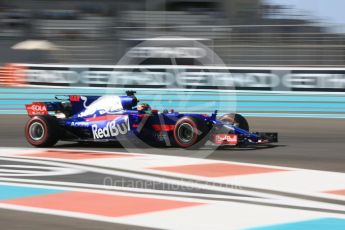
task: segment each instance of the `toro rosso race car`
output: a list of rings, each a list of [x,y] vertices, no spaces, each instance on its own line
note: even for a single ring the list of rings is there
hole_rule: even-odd
[[[25,135],[28,142],[32,145],[38,147],[49,147],[55,145],[59,140],[81,142],[99,142],[124,141],[135,142],[140,141],[151,145],[166,146],[175,146],[183,148],[197,148],[202,146],[207,142],[213,145],[244,146],[273,143],[278,141],[278,133],[255,133],[249,132],[249,126],[245,118],[238,114],[227,114],[217,118],[217,111],[210,115],[190,113],[180,113],[173,110],[165,110],[161,112],[151,109],[148,104],[139,104],[134,91],[127,91],[125,96],[106,95],[102,96],[83,96],[79,95],[65,96],[56,96],[56,102],[35,102],[25,106],[30,118],[25,127]]]

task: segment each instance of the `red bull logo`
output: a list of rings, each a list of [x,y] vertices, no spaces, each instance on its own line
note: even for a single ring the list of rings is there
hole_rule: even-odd
[[[119,119],[114,119],[106,124],[106,126],[102,128],[99,128],[97,124],[94,124],[91,126],[94,140],[95,139],[100,139],[105,138],[116,137],[119,135],[123,135],[127,134],[130,129],[128,122],[128,120],[122,123],[117,123],[115,122]]]

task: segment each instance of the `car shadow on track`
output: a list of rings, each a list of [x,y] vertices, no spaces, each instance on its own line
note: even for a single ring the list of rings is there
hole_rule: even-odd
[[[279,145],[273,144],[271,145],[262,145],[254,146],[238,147],[220,147],[216,150],[227,150],[236,151],[247,151],[258,150],[271,149],[281,147],[286,147],[286,145]]]
[[[84,148],[101,149],[105,149],[109,150],[110,149],[119,151],[123,151],[127,149],[132,149],[132,146],[131,148],[127,148],[123,147],[120,143],[113,142],[109,143],[70,143],[66,142],[55,146],[55,148],[76,148],[76,150],[79,148],[86,149]],[[206,146],[200,149],[203,150],[209,150],[211,149],[219,151],[248,151],[259,150],[270,149],[280,147],[284,147],[287,145],[268,144],[270,145],[262,145],[239,147],[230,147],[222,146],[218,147]],[[155,147],[147,145],[142,145],[144,146],[133,146],[133,149],[150,149],[154,148],[160,150],[160,149],[163,151],[169,149],[178,149],[180,148],[172,147]],[[185,151],[199,151],[197,150],[189,149]],[[180,150],[182,151],[186,150],[181,148]]]

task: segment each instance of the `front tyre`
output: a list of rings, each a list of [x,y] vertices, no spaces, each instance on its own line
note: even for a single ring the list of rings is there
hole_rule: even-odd
[[[56,119],[54,117],[46,116],[35,116],[28,121],[25,127],[25,136],[28,142],[32,145],[36,147],[50,147],[54,145],[58,142],[59,138],[57,134],[58,130],[57,129]]]
[[[195,149],[200,147],[204,144],[206,140],[205,136],[207,135],[209,131],[209,127],[206,126],[205,121],[202,120],[194,117],[190,117],[186,116],[179,119],[176,124],[174,130],[173,134],[174,136],[174,140],[177,146],[184,148],[186,148]]]

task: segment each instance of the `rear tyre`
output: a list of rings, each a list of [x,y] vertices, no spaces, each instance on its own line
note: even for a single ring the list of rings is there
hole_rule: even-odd
[[[249,125],[247,121],[242,115],[238,114],[230,113],[232,114],[226,114],[220,117],[219,120],[223,122],[231,124],[239,128],[244,130],[249,131]]]
[[[35,116],[28,121],[25,128],[25,136],[28,142],[32,145],[36,147],[50,147],[56,144],[59,140],[57,123],[56,122],[56,118],[48,116]]]
[[[208,134],[210,128],[206,125],[204,120],[193,117],[189,117],[187,116],[179,119],[176,124],[173,132],[174,140],[176,145],[182,148],[191,149],[196,149],[202,147],[205,143],[207,139],[207,138],[204,137]]]

